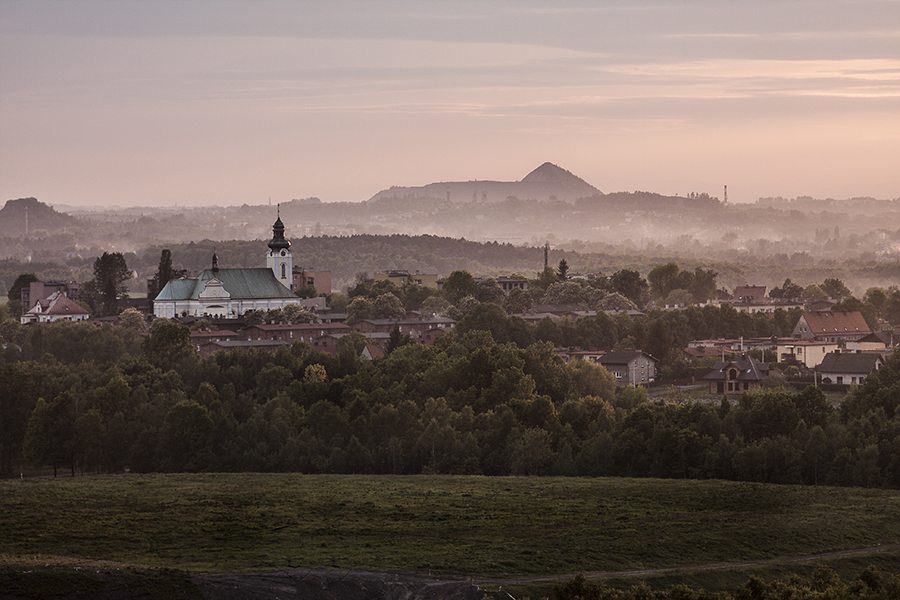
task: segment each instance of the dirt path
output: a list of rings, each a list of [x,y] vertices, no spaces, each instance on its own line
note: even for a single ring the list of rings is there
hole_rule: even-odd
[[[765,564],[784,564],[796,562],[808,562],[838,557],[892,550],[900,548],[900,544],[891,544],[859,549],[846,550],[799,557],[779,558],[742,562],[708,564],[704,565],[617,572],[604,572],[584,573],[585,578],[619,577],[661,574],[675,572],[708,570],[746,567]],[[478,585],[501,585],[506,584],[564,580],[571,579],[577,575],[561,575],[534,576],[498,579],[477,579],[472,582]]]
[[[461,579],[437,579],[408,574],[355,570],[292,569],[275,572],[198,574],[191,577],[206,600],[257,600],[302,598],[306,600],[438,600],[479,600],[484,594],[483,587],[536,582],[564,581],[574,578],[575,574],[493,578]],[[807,556],[634,571],[584,573],[585,578],[620,577],[662,574],[673,572],[735,568],[766,564],[807,562],[852,555],[879,552],[900,548],[900,544],[825,553]]]

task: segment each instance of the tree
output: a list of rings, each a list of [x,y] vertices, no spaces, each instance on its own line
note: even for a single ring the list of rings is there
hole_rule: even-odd
[[[153,279],[155,290],[154,298],[165,286],[174,276],[174,271],[172,267],[172,259],[171,250],[167,249],[162,249],[157,271]]]
[[[207,408],[191,400],[182,400],[173,406],[166,416],[161,437],[161,449],[166,470],[177,472],[185,471],[192,472],[201,471],[209,466],[214,427],[214,423]]]
[[[866,290],[863,301],[872,304],[880,315],[885,307],[888,297],[884,289],[877,287],[871,287]]]
[[[75,399],[71,391],[62,391],[50,404],[39,398],[29,420],[24,445],[25,458],[34,463],[51,463],[56,477],[58,467],[69,463],[73,477],[75,472],[76,414]]]
[[[830,298],[841,299],[850,295],[850,291],[839,278],[826,278],[820,287]]]
[[[700,303],[704,303],[711,299],[716,297],[717,281],[717,273],[711,269],[705,270],[697,266],[694,272],[688,289],[696,302]]]
[[[142,343],[142,350],[151,363],[163,369],[169,369],[189,357],[194,355],[195,351],[190,339],[190,329],[186,326],[164,318],[154,320],[149,336]]]
[[[520,288],[513,288],[503,301],[503,307],[508,314],[522,314],[534,307],[534,299],[532,295],[526,291]]]
[[[695,298],[688,290],[682,289],[674,289],[666,296],[663,302],[666,306],[673,307],[680,307],[689,306],[694,302]]]
[[[662,300],[674,289],[676,289],[680,270],[678,265],[673,262],[658,265],[651,270],[647,277],[653,297],[658,300]]]
[[[361,320],[373,318],[374,308],[373,302],[364,296],[355,296],[347,307],[347,323],[353,323]]]
[[[143,314],[139,311],[133,308],[128,308],[119,315],[118,322],[121,327],[135,331],[139,333],[143,333],[147,331],[147,325]]]
[[[22,307],[21,298],[21,290],[26,287],[31,283],[40,281],[34,273],[23,273],[18,276],[10,288],[7,293],[7,302],[10,308],[12,317],[18,319],[32,307]],[[32,299],[33,302],[38,299]]]
[[[443,285],[442,290],[445,297],[450,303],[455,305],[463,298],[467,296],[474,296],[476,289],[476,283],[474,278],[468,271],[462,270],[455,270],[448,276]]]
[[[317,322],[318,318],[315,314],[299,304],[289,304],[282,309],[284,315],[288,322],[293,323],[306,323]]]
[[[813,299],[822,298],[826,297],[826,293],[816,284],[810,284],[804,289],[802,294],[803,298],[808,299]]]
[[[405,310],[402,303],[398,297],[392,293],[388,292],[376,297],[373,303],[373,310],[372,314],[373,318],[387,319],[402,318],[405,314]]]
[[[92,310],[96,315],[103,316],[113,315],[116,311],[115,305],[117,297],[127,297],[127,289],[125,282],[133,276],[128,268],[124,256],[120,253],[110,253],[104,252],[102,256],[96,259],[93,268],[94,278],[88,282],[82,287],[81,294],[84,300],[90,305]]]
[[[453,306],[441,296],[433,295],[424,300],[421,306],[420,311],[423,318],[432,318],[438,316],[447,316],[447,311]]]
[[[558,266],[557,272],[557,276],[560,281],[565,281],[568,279],[568,275],[569,267],[567,261],[564,259],[560,259]]]
[[[541,272],[537,273],[537,278],[531,282],[531,286],[539,290],[545,290],[553,283],[558,282],[558,274],[553,268],[548,265]]]
[[[498,305],[491,303],[477,304],[471,312],[458,322],[453,329],[461,334],[471,331],[479,330],[484,331],[489,331],[495,341],[499,341],[502,337],[504,328],[507,318],[506,312]]]
[[[502,305],[506,297],[504,292],[495,279],[489,277],[484,279],[477,283],[474,296],[480,303],[492,303]]]
[[[398,326],[395,326],[390,332],[388,341],[385,347],[385,354],[388,355],[396,349],[409,344],[412,343],[410,334],[402,334]]]
[[[294,292],[297,297],[302,298],[315,298],[318,294],[317,290],[314,285],[309,285],[298,289]]]
[[[643,308],[649,296],[649,283],[636,271],[628,269],[621,269],[613,274],[610,279],[610,283],[615,291],[629,299],[639,308]]]

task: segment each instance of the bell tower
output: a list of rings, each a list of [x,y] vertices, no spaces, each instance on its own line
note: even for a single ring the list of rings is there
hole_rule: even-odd
[[[273,236],[272,240],[268,242],[267,265],[273,271],[274,277],[287,288],[292,290],[292,253],[290,249],[290,242],[285,238],[284,233],[285,228],[280,218],[280,204],[278,207],[278,217],[273,226]]]

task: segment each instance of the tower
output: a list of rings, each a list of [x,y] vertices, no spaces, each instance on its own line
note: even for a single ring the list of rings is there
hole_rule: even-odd
[[[292,289],[292,253],[290,249],[290,242],[285,238],[284,233],[285,228],[280,218],[280,204],[278,207],[278,217],[273,226],[273,238],[268,244],[267,265],[273,272],[277,280],[283,284],[287,289]]]

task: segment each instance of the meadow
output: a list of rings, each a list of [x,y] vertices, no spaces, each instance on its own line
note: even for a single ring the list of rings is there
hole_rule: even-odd
[[[786,559],[900,543],[900,491],[777,485],[733,482],[642,479],[440,476],[367,476],[272,474],[123,474],[0,481],[0,562],[25,557],[118,561],[145,567],[172,568],[194,572],[233,572],[322,567],[410,571],[435,575],[492,578],[634,571],[762,561],[780,572]],[[900,552],[895,548],[870,554],[877,562],[896,565]],[[854,570],[862,558],[853,557]]]

